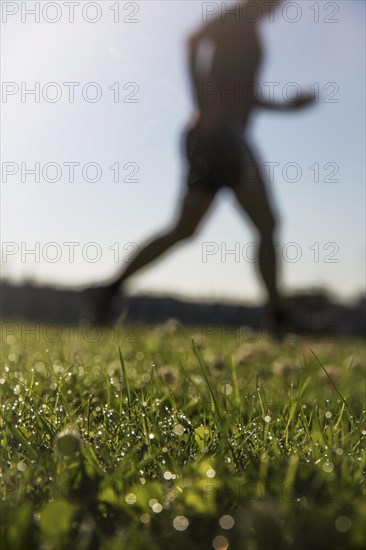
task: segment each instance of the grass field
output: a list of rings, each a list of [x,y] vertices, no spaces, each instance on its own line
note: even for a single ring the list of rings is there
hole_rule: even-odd
[[[2,539],[7,549],[84,549],[215,550],[360,549],[365,547],[365,390],[364,349],[362,341],[323,341],[287,339],[279,345],[249,332],[184,328],[172,322],[161,326],[100,332],[62,327],[36,327],[29,333],[24,325],[3,326],[2,340],[3,364],[0,381],[1,413]]]

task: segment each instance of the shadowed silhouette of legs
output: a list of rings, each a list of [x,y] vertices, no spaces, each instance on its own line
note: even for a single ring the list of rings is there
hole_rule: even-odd
[[[265,184],[260,174],[260,170],[258,164],[251,151],[247,148],[247,162],[245,165],[247,175],[250,170],[250,181],[246,181],[234,188],[234,192],[240,205],[249,217],[257,230],[260,238],[259,247],[259,256],[258,260],[260,273],[266,287],[268,294],[270,308],[276,310],[280,305],[280,300],[277,283],[277,260],[274,243],[274,235],[276,227],[276,220],[267,195]]]
[[[215,196],[214,192],[206,192],[199,189],[193,189],[189,188],[182,202],[181,209],[176,223],[170,230],[158,236],[140,250],[138,254],[122,273],[109,284],[90,288],[87,292],[86,301],[87,303],[85,315],[88,320],[101,325],[109,325],[116,320],[116,303],[121,287],[128,277],[155,260],[163,254],[176,243],[192,236],[200,222],[212,203]]]
[[[138,254],[131,263],[114,282],[112,286],[117,287],[124,283],[127,278],[159,257],[175,244],[182,240],[190,238],[194,233],[198,225],[212,203],[214,198],[214,193],[210,193],[199,190],[189,189],[182,202],[181,210],[177,221],[171,230],[158,236],[140,250]]]

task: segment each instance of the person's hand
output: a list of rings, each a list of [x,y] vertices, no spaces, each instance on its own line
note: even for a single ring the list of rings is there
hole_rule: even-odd
[[[294,109],[295,110],[304,108],[316,103],[316,97],[312,94],[305,94],[303,93],[300,98],[299,98],[294,101],[290,102],[289,107],[290,109]]]

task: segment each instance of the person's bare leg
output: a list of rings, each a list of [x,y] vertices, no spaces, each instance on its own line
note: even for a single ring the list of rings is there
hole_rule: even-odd
[[[274,236],[276,225],[276,220],[269,202],[264,182],[261,176],[259,167],[252,153],[248,150],[248,160],[245,168],[247,176],[247,180],[235,188],[236,197],[239,203],[251,220],[258,231],[260,239],[259,246],[259,257],[258,261],[260,273],[268,293],[269,302],[270,308],[277,309],[280,305],[281,300],[278,289],[278,265],[276,252],[274,242]]]
[[[113,288],[118,288],[122,284],[133,274],[155,260],[168,250],[172,246],[182,240],[192,236],[196,228],[213,201],[214,194],[198,190],[193,189],[188,191],[183,200],[178,219],[174,226],[168,231],[155,238],[141,249],[138,254],[128,266],[115,280],[112,284]]]

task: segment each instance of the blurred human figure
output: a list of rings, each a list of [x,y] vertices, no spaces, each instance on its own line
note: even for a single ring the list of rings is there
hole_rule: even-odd
[[[302,94],[301,99],[282,103],[257,99],[259,87],[257,77],[263,57],[263,50],[256,24],[243,17],[242,6],[237,3],[235,9],[214,17],[195,32],[188,40],[188,50],[189,72],[197,108],[186,130],[185,141],[186,156],[188,162],[187,189],[180,206],[180,211],[177,219],[168,230],[164,231],[143,247],[133,261],[108,285],[95,290],[95,305],[96,321],[101,322],[109,318],[112,303],[120,288],[130,276],[156,259],[177,243],[192,236],[211,205],[217,192],[224,187],[231,188],[244,212],[248,215],[259,235],[259,269],[268,294],[268,306],[274,323],[281,322],[283,315],[283,306],[278,288],[277,261],[274,244],[274,235],[276,228],[276,219],[269,200],[259,165],[247,141],[246,131],[251,112],[257,108],[279,111],[293,111],[314,102],[314,97]],[[262,13],[273,9],[280,2],[257,0]]]

